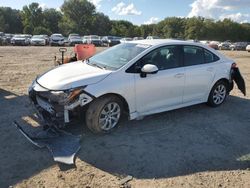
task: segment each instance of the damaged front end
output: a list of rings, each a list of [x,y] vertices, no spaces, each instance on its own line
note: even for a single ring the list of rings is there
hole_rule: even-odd
[[[29,89],[29,96],[35,108],[40,119],[48,126],[54,126],[58,128],[62,128],[73,119],[74,116],[80,108],[85,106],[95,98],[93,96],[84,91],[85,86],[77,88],[67,90],[59,91],[50,90],[42,86],[35,80]]]

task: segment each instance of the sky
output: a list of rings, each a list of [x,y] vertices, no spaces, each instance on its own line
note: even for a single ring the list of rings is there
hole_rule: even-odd
[[[127,20],[137,25],[146,24],[156,23],[162,20],[167,17],[173,16],[180,17],[187,17],[200,16],[217,20],[221,20],[225,18],[230,18],[231,20],[239,22],[239,23],[250,22],[250,0],[87,0],[93,3],[96,7],[98,12],[102,12],[107,15],[113,20]],[[63,4],[64,0],[0,0],[0,6],[7,6],[16,9],[22,9],[23,6],[29,4],[33,2],[38,2],[42,8],[55,8],[59,10],[60,6]]]

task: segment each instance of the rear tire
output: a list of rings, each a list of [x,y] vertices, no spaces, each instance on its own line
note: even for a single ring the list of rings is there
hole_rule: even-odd
[[[226,99],[228,94],[228,85],[225,81],[221,80],[222,81],[218,81],[213,87],[210,92],[209,97],[207,103],[209,106],[213,107],[217,107],[221,105]]]
[[[97,133],[107,133],[113,130],[118,124],[121,118],[123,110],[123,105],[120,99],[113,95],[109,95],[111,96],[106,96],[98,98],[92,102],[86,112],[86,124],[87,126],[92,132]]]

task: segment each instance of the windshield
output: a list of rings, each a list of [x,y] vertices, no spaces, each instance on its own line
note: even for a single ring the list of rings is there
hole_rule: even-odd
[[[79,36],[70,36],[71,39],[81,39],[81,37]]]
[[[31,38],[36,39],[43,39],[44,37],[40,35],[35,35]]]
[[[145,50],[150,47],[150,45],[146,45],[134,43],[124,43],[126,44],[121,44],[108,49],[96,55],[89,59],[89,64],[107,69],[114,70],[116,70],[120,68],[126,64],[131,60]]]
[[[99,39],[99,37],[97,36],[91,36],[91,39]]]
[[[58,37],[62,38],[64,37],[60,34],[54,34],[50,37]]]
[[[16,35],[13,37],[18,38],[27,38],[23,35]]]
[[[77,34],[71,34],[70,33],[69,38],[79,38],[81,37]]]

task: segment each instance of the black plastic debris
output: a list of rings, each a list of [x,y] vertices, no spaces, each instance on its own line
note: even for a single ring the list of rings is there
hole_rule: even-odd
[[[231,70],[233,70],[231,74],[232,78],[235,82],[237,85],[239,89],[244,95],[245,97],[246,95],[246,89],[245,82],[242,76],[238,67],[235,67]]]
[[[74,164],[74,158],[76,154],[79,150],[81,146],[80,144],[81,136],[77,136],[59,129],[49,128],[48,129],[44,131],[40,131],[39,133],[34,136],[29,135],[15,120],[13,123],[18,129],[31,143],[40,148],[42,148],[47,147],[52,154],[54,161],[66,164]]]

